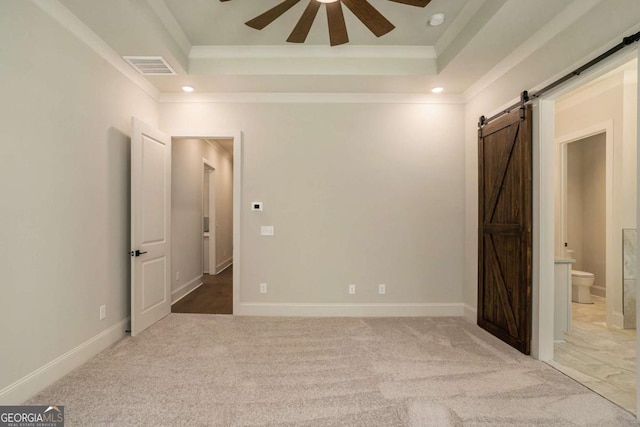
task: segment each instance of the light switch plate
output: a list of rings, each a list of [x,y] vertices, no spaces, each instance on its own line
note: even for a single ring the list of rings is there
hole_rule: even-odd
[[[273,236],[274,234],[274,226],[261,226],[261,235],[264,236]]]

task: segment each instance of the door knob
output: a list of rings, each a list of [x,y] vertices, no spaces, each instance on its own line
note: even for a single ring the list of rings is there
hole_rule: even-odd
[[[136,251],[131,251],[130,254],[133,257],[138,257],[143,254],[144,254],[148,253],[146,251],[142,252],[139,250],[134,250]]]

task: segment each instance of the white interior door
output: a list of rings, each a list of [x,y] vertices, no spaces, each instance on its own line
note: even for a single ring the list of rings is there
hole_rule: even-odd
[[[171,221],[171,138],[134,117],[132,123],[131,150],[131,243],[131,335],[134,336],[169,314],[171,309],[170,251]]]

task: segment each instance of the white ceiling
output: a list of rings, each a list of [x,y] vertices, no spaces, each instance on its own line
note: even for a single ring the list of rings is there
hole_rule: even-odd
[[[305,45],[285,42],[308,2],[303,0],[263,30],[251,29],[243,23],[281,2],[281,0],[235,0],[224,2],[211,0],[59,0],[62,4],[120,55],[162,55],[177,72],[177,76],[150,76],[146,78],[162,93],[180,92],[183,84],[193,85],[198,93],[274,93],[379,93],[424,94],[435,86],[444,86],[446,94],[462,94],[481,78],[502,68],[520,51],[535,48],[535,41],[550,32],[560,31],[603,0],[433,0],[425,9],[384,0],[368,0],[397,27],[388,34],[377,39],[347,8],[343,7],[350,40],[348,45],[329,47],[325,8],[318,14]],[[439,27],[429,27],[426,23],[433,13],[446,13],[445,24]]]
[[[309,2],[301,1],[261,32],[242,24],[282,2],[282,0],[235,0],[224,2],[217,0],[164,0],[164,2],[193,45],[287,45],[286,40]],[[425,8],[410,6],[386,0],[369,0],[371,4],[397,27],[382,38],[376,38],[351,12],[347,7],[342,6],[351,44],[364,45],[434,45],[455,18],[470,0],[434,0]],[[307,45],[328,45],[326,9],[321,7],[306,41]],[[433,13],[445,13],[447,18],[445,24],[437,27],[426,26],[426,22]]]

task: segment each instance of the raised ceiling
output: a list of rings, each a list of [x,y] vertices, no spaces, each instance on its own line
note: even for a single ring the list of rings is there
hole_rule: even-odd
[[[243,24],[261,13],[282,2],[282,0],[235,0],[224,2],[213,0],[197,0],[186,2],[196,7],[199,13],[193,13],[192,7],[185,7],[185,0],[163,0],[193,45],[287,45],[286,40],[307,6],[309,0],[302,0],[263,30],[258,31]],[[344,15],[351,45],[408,45],[433,46],[470,0],[434,0],[424,8],[411,6],[384,0],[370,0],[371,4],[397,27],[385,36],[378,38],[367,29],[346,6],[342,8]],[[309,45],[329,45],[327,26],[326,7],[321,7],[305,43]],[[433,13],[445,13],[446,19],[443,25],[435,27],[427,26],[426,22]],[[216,16],[214,26],[208,17]]]
[[[368,1],[397,27],[380,38],[371,33],[347,8],[343,6],[350,44],[329,47],[326,14],[322,6],[304,45],[285,42],[309,2],[302,0],[261,31],[253,29],[243,24],[279,3],[283,0],[235,0],[224,2],[214,0],[58,0],[120,55],[162,55],[178,73],[174,76],[146,76],[147,80],[163,93],[180,92],[183,84],[193,85],[198,93],[381,93],[424,94],[435,86],[445,86],[445,94],[461,94],[470,89],[475,82],[507,64],[519,50],[536,48],[530,41],[567,26],[602,0],[433,0],[424,9],[385,0]],[[426,23],[434,13],[444,13],[446,17],[443,26],[431,27]]]

